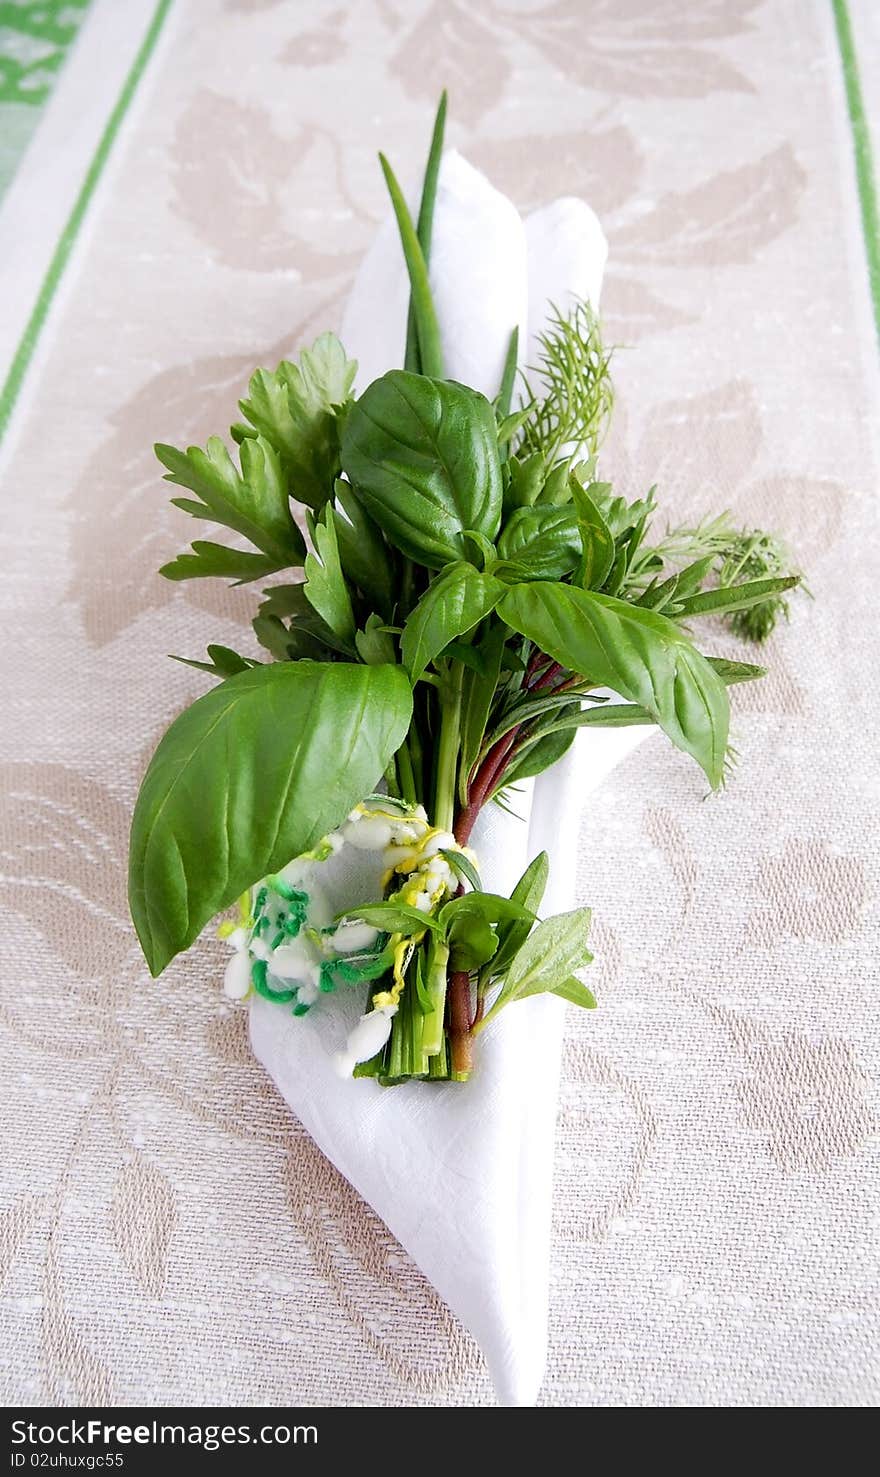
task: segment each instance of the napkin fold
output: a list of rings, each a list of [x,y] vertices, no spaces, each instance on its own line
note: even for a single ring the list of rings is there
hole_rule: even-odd
[[[367,1200],[482,1347],[500,1404],[525,1407],[536,1402],[546,1360],[552,1169],[565,1004],[555,997],[538,997],[508,1007],[480,1037],[475,1076],[466,1084],[408,1084],[385,1090],[370,1079],[339,1080],[330,1061],[364,1006],[341,992],[302,1019],[259,997],[250,1008],[252,1049],[320,1149]],[[533,351],[551,301],[563,310],[572,292],[597,304],[607,247],[596,218],[583,202],[563,199],[521,221],[513,205],[454,152],[441,161],[430,277],[442,333],[447,374],[495,396],[512,328],[520,325],[523,363]],[[585,799],[611,768],[645,736],[645,729],[579,733],[567,756],[535,782],[516,787],[511,815],[492,805],[481,814],[472,838],[487,889],[507,894],[539,850],[550,854],[550,879],[542,910],[547,916],[575,905],[577,838]],[[358,389],[402,361],[409,290],[393,219],[382,227],[359,272],[343,319],[342,338],[348,353],[359,360]]]

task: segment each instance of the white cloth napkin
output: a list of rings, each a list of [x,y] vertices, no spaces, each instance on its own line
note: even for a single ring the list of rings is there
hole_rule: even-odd
[[[545,1366],[552,1171],[564,1003],[552,996],[511,1005],[478,1039],[475,1076],[466,1084],[411,1084],[384,1090],[370,1079],[340,1080],[330,1062],[364,1005],[340,992],[299,1020],[277,1005],[257,998],[250,1009],[252,1049],[316,1143],[380,1216],[484,1350],[500,1403],[517,1407],[535,1404]],[[511,203],[457,154],[444,156],[437,199],[431,278],[443,336],[447,373],[495,395],[512,327],[530,325],[524,363],[543,324],[548,299],[563,309],[570,291],[597,301],[607,247],[593,213],[581,201],[559,201],[522,222]],[[585,798],[646,731],[635,729],[580,734],[560,764],[513,794],[518,817],[492,806],[482,813],[472,837],[487,888],[508,894],[529,861],[543,848],[550,854],[550,880],[542,912],[548,915],[574,906],[577,838]],[[343,321],[342,338],[348,353],[360,361],[359,388],[402,362],[408,287],[393,222],[383,226],[357,278]]]

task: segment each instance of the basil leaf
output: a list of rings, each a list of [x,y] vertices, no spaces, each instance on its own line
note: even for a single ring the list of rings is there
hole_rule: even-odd
[[[349,919],[357,918],[385,932],[402,934],[408,936],[430,930],[437,933],[443,933],[442,926],[433,915],[427,914],[412,906],[392,899],[386,902],[365,905],[346,910],[340,917]]]
[[[342,437],[342,465],[371,516],[392,543],[406,555],[436,570],[468,556],[468,543],[462,534],[469,529],[493,541],[499,529],[502,499],[502,478],[493,411],[484,396],[452,381],[437,380],[393,370],[370,385],[349,412]]]
[[[570,479],[569,461],[564,458],[552,467],[546,477],[537,501],[541,504],[559,506],[571,504],[572,500],[571,490],[569,485]]]
[[[340,469],[339,424],[336,409],[349,401],[357,362],[348,360],[338,339],[331,332],[320,335],[311,349],[303,350],[298,365],[283,360],[274,373],[262,369],[255,372],[249,384],[249,399],[240,401],[241,412],[278,452],[290,483],[290,492],[297,500],[318,510],[332,494],[334,481]]]
[[[417,681],[429,665],[451,641],[469,631],[494,609],[505,589],[501,582],[480,573],[470,563],[460,562],[447,567],[433,582],[406,619],[401,640],[401,654],[413,682]]]
[[[512,587],[499,603],[499,614],[507,623],[564,666],[644,707],[676,746],[693,755],[715,789],[722,782],[728,734],[729,706],[724,683],[675,623],[661,615],[603,595],[560,584],[533,582]]]
[[[520,579],[560,579],[574,569],[581,557],[582,550],[577,516],[572,508],[548,505],[515,509],[505,525],[497,544],[499,557],[512,566],[512,570]]]
[[[312,608],[346,647],[353,647],[356,627],[350,596],[340,563],[335,521],[331,509],[326,507],[323,517],[312,526],[312,535],[315,551],[306,556],[304,594]]]
[[[576,476],[571,477],[571,488],[582,544],[582,560],[576,579],[578,585],[586,589],[600,589],[611,570],[615,556],[615,543],[611,531],[591,495],[593,488],[608,489],[610,484],[591,484],[586,488],[582,486]]]
[[[198,936],[205,924],[259,878],[284,866],[291,858],[313,847],[374,787],[406,735],[412,712],[411,689],[402,668],[303,662],[261,665],[233,676],[194,703],[171,726],[157,748],[141,787],[132,824],[129,869],[129,897],[132,916],[151,972],[156,975]]]

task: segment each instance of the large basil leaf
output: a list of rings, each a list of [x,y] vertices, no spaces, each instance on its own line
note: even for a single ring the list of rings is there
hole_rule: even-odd
[[[509,563],[519,579],[560,579],[574,569],[580,560],[582,551],[577,514],[571,506],[539,505],[517,509],[508,519],[498,541],[498,553],[501,559]]]
[[[349,810],[373,789],[407,732],[412,710],[411,688],[401,667],[299,662],[259,666],[232,677],[197,701],[174,722],[158,746],[141,787],[132,824],[129,870],[129,897],[132,916],[151,972],[156,976],[176,954],[192,943],[206,923],[261,877],[312,846],[342,821]]]
[[[561,584],[531,582],[512,587],[498,605],[500,617],[566,667],[599,685],[609,686],[629,701],[640,704],[656,721],[675,745],[694,756],[715,789],[722,782],[729,723],[729,704],[723,681],[674,623],[662,615],[607,596]]]
[[[370,514],[396,548],[433,569],[469,557],[471,547],[462,534],[471,530],[493,541],[499,529],[502,503],[502,477],[493,409],[483,395],[456,383],[393,370],[370,385],[348,413],[342,439],[342,465]]]
[[[494,609],[504,591],[501,582],[481,573],[468,563],[460,562],[446,568],[431,584],[407,618],[401,638],[401,654],[415,684],[432,660],[457,637],[469,631]]]

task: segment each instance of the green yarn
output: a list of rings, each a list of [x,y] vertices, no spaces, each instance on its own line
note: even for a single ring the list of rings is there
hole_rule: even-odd
[[[254,988],[258,994],[267,999],[276,1003],[287,1003],[296,999],[298,992],[298,987],[288,990],[277,991],[269,987],[267,979],[268,967],[266,960],[258,959],[253,962],[251,972],[251,980]]]

